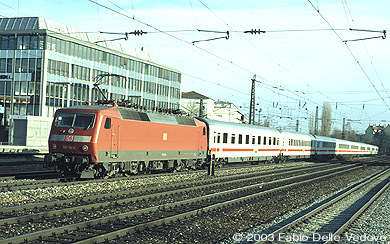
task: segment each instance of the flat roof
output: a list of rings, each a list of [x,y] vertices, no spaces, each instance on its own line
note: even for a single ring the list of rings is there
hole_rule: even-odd
[[[153,62],[150,54],[146,51],[128,46],[124,45],[119,42],[108,41],[102,37],[96,34],[83,31],[76,28],[72,27],[39,17],[17,17],[13,18],[0,18],[0,33],[5,32],[11,33],[24,32],[28,33],[33,31],[40,32],[45,31],[45,32],[58,34],[83,41],[91,45],[95,45],[96,48],[100,47],[113,50],[118,52],[122,54],[126,54],[144,61],[148,61],[153,64],[157,66],[169,69],[176,72],[181,73],[178,70],[170,67],[158,64]]]

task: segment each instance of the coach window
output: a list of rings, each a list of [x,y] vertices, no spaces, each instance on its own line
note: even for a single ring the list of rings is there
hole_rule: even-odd
[[[249,144],[249,135],[246,135],[246,144]]]
[[[207,128],[203,127],[203,135],[206,135],[206,129]]]
[[[217,139],[217,143],[220,143],[220,133],[218,133]]]
[[[272,137],[269,137],[269,141],[268,145],[272,145]]]
[[[105,124],[104,127],[106,129],[110,129],[111,127],[111,118],[106,118]]]
[[[238,144],[242,144],[242,134],[240,134],[239,133]]]
[[[228,139],[228,133],[223,133],[223,143],[227,143]]]
[[[276,145],[276,137],[273,137],[273,145]]]
[[[267,142],[266,144],[267,140],[267,138],[268,137],[264,136],[263,141],[263,145],[267,145]]]
[[[256,140],[256,137],[254,136],[252,136],[252,144],[255,144]]]
[[[261,145],[261,136],[258,136],[258,145]]]
[[[232,134],[231,137],[231,144],[235,144],[235,134]]]
[[[277,144],[275,145],[279,145],[280,142],[278,141],[280,141],[278,137],[277,139]]]

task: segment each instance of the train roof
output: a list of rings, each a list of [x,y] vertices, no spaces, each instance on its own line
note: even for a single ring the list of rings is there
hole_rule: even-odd
[[[281,133],[285,135],[292,135],[297,136],[308,137],[313,140],[313,136],[310,134],[302,133],[298,132],[284,131],[277,129],[273,128],[247,124],[242,124],[230,122],[220,121],[202,118],[197,118],[200,120],[208,124],[209,125],[220,126],[224,126],[232,128],[237,128],[244,129],[242,128],[260,130],[272,132]]]
[[[104,110],[113,109],[118,110],[121,117],[125,120],[130,120],[148,122],[163,123],[168,124],[181,125],[192,126],[196,126],[195,118],[191,117],[178,115],[157,113],[158,112],[150,112],[142,111],[131,108],[113,106],[101,105],[78,105],[74,106],[62,108],[59,110],[95,110],[100,111]]]
[[[338,143],[353,144],[363,146],[377,147],[377,146],[369,144],[362,142],[358,142],[345,140],[341,139],[333,138],[322,136],[313,135],[314,138],[319,141],[331,142]]]
[[[149,122],[161,123],[178,125],[195,126],[196,126],[195,118],[186,116],[175,115],[169,114],[165,114],[153,112],[142,112],[131,108],[121,107],[117,107],[117,108],[121,115],[123,119],[130,120]]]
[[[282,131],[281,133],[284,135],[297,136],[310,138],[312,140],[316,138],[313,135],[304,133],[289,131]]]
[[[81,110],[103,110],[115,108],[116,107],[111,106],[101,105],[75,105],[77,106],[65,107],[58,109],[61,110],[72,110],[76,109]]]
[[[313,136],[315,140],[329,142],[336,142],[337,140],[336,138],[326,137],[325,136],[311,135]]]
[[[220,121],[202,118],[196,118],[206,123],[211,126],[222,126],[231,128],[246,129],[254,129],[280,133],[280,131],[276,129],[272,128],[259,126],[247,124],[242,124],[230,122]]]

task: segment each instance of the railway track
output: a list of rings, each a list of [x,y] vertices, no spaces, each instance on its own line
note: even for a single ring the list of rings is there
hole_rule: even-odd
[[[134,179],[140,179],[150,177],[158,174],[142,175],[137,175],[126,177],[120,177],[105,179],[83,180],[79,181],[75,178],[68,177],[63,179],[59,174],[52,170],[40,170],[38,171],[14,172],[0,174],[0,192],[35,189],[38,189],[48,187],[70,185],[74,185],[86,183],[91,182],[111,182],[119,180]],[[254,166],[249,164],[250,165],[244,164],[246,165],[229,165],[216,171],[223,171],[221,172],[231,169],[235,169],[250,168]],[[206,170],[199,170],[195,171],[182,172],[168,173],[163,174],[167,176],[172,175],[188,174],[202,172],[206,172]],[[340,163],[344,161],[336,160],[331,163],[335,164]],[[370,159],[364,164],[370,164],[374,161]]]
[[[264,231],[261,236],[259,235],[256,237],[263,239],[257,242],[257,244],[270,243],[302,242],[305,243],[335,243],[339,241],[343,238],[346,239],[359,238],[352,234],[348,238],[348,234],[343,235],[351,224],[390,186],[390,168],[373,177],[362,182],[356,186],[340,195],[328,199],[314,209],[297,219],[293,220],[274,231],[270,232]],[[254,240],[256,238],[250,238]]]
[[[228,188],[232,188],[236,186],[251,184],[261,182],[271,181],[270,176],[273,179],[281,178],[287,175],[294,175],[321,170],[328,170],[334,166],[328,165],[316,167],[305,167],[297,168],[293,170],[289,169],[275,170],[267,172],[258,172],[254,173],[207,179],[195,182],[186,182],[162,186],[156,186],[145,189],[141,189],[110,193],[86,197],[31,204],[17,206],[4,208],[0,208],[0,224],[21,222],[27,219],[31,219],[32,212],[38,217],[42,215],[48,215],[51,210],[64,209],[64,212],[73,212],[82,205],[83,210],[94,209],[99,206],[109,205],[113,202],[126,204],[127,203],[150,198],[163,197],[168,197],[171,195],[181,195],[193,190],[202,190],[206,189],[211,192],[222,187]],[[53,215],[61,213],[58,210],[52,213]],[[122,199],[129,199],[127,201]]]
[[[301,173],[293,172],[274,171],[242,175],[208,179],[190,184],[186,182],[174,185],[145,189],[150,192],[137,191],[123,193],[123,198],[119,199],[109,195],[93,197],[78,206],[75,199],[69,202],[58,202],[57,206],[53,203],[44,203],[27,206],[26,210],[21,210],[23,206],[18,210],[14,207],[0,210],[4,212],[8,212],[9,216],[3,216],[0,226],[0,232],[16,228],[20,233],[28,226],[41,226],[38,232],[28,233],[35,230],[25,230],[24,235],[11,237],[0,241],[0,243],[18,243],[28,241],[41,243],[58,241],[63,243],[70,242],[90,243],[104,241],[105,239],[126,238],[128,233],[179,220],[193,215],[197,215],[214,209],[241,203],[250,200],[261,198],[282,190],[288,188],[341,174],[364,166],[350,165],[341,165],[335,166],[324,165],[319,167],[301,169]],[[25,214],[35,207],[41,210],[29,214]],[[279,173],[280,179],[266,181],[265,177],[276,179]],[[60,224],[54,227],[52,222]],[[66,225],[63,220],[70,224]]]
[[[9,173],[12,175],[1,178],[0,176],[0,192],[12,191],[25,190],[38,189],[56,186],[61,186],[82,184],[89,183],[95,183],[112,182],[124,180],[134,180],[152,177],[166,176],[170,176],[186,174],[196,174],[200,172],[206,172],[206,170],[191,171],[183,172],[179,172],[159,174],[136,175],[125,177],[120,177],[105,179],[79,180],[75,178],[62,178],[57,174],[50,170],[46,171],[21,172],[17,173]],[[223,174],[223,171],[225,171],[232,169],[253,168],[253,165],[248,165],[240,166],[234,165],[227,168],[216,169]],[[290,168],[296,169],[296,167],[284,167],[286,171]],[[56,176],[52,179],[44,179],[45,177],[49,178],[49,176]],[[307,167],[313,167],[312,165]]]
[[[56,171],[52,170],[39,170],[35,171],[18,172],[10,173],[4,173],[0,174],[0,184],[3,183],[7,183],[7,181],[19,180],[26,179],[36,179],[53,178],[57,178],[60,176],[59,175]]]

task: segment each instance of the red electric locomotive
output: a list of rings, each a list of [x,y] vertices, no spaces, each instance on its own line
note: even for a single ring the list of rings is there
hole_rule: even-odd
[[[201,168],[205,166],[207,153],[207,133],[206,124],[194,118],[139,111],[134,109],[123,107],[98,105],[78,106],[60,109],[56,112],[52,126],[49,141],[49,153],[45,159],[48,165],[54,166],[65,175],[76,175],[82,178],[93,178],[108,177],[117,175],[162,170],[182,170],[188,168]]]

